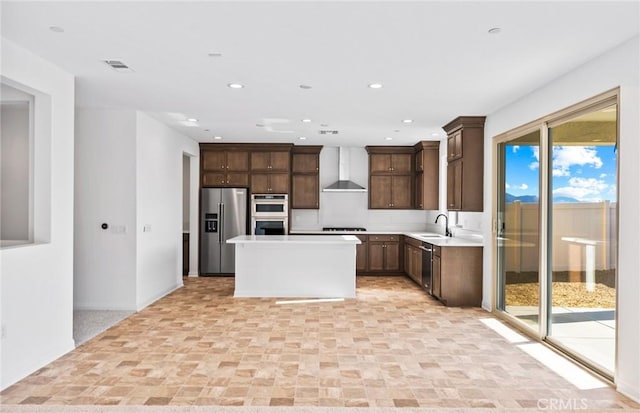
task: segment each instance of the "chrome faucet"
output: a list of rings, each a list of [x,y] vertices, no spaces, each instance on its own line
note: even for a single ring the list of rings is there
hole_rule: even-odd
[[[436,217],[435,221],[436,225],[438,222],[438,220],[441,216],[445,218],[445,235],[449,237],[452,237],[452,234],[448,226],[448,219],[447,215],[444,214],[440,214]]]

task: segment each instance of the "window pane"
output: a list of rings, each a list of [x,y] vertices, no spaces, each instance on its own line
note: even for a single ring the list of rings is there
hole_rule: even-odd
[[[548,336],[558,343],[609,372],[614,372],[615,350],[615,289],[616,263],[617,143],[617,106],[612,106],[583,115],[549,129],[551,147],[550,160],[551,169],[550,182],[551,191],[549,252],[550,262],[550,312]]]

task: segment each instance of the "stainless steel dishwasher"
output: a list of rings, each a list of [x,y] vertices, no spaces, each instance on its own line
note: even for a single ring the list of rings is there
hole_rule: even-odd
[[[432,287],[432,267],[433,247],[430,243],[423,242],[421,246],[419,247],[422,251],[422,284],[424,289],[431,295],[433,294]]]

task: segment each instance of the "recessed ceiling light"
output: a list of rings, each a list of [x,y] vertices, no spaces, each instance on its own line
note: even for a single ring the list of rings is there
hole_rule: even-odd
[[[394,132],[396,132],[396,133],[401,131],[399,129],[395,129]]]
[[[244,85],[237,83],[230,83],[229,82],[228,87],[235,89],[240,89],[244,87]]]
[[[58,26],[50,26],[49,29],[50,30],[53,32],[58,33],[63,33],[64,31],[64,29],[62,27]]]
[[[192,122],[198,122],[198,119],[194,118],[187,118],[187,121]]]
[[[501,32],[501,28],[497,27],[495,27],[488,30],[489,35],[490,34],[499,34]]]
[[[313,121],[310,119],[302,119],[301,122],[305,123],[309,123]]]
[[[378,89],[383,87],[383,85],[379,83],[371,83],[373,84],[369,84],[368,87],[374,89]]]
[[[312,87],[313,86],[302,84],[298,86],[300,87],[298,88],[305,89],[311,89]]]
[[[402,122],[405,123],[411,123],[414,121],[411,119],[403,119]]]
[[[263,127],[266,125],[258,123],[257,122],[256,127]]]
[[[436,132],[435,132],[431,134],[432,137],[436,137],[440,136],[440,133]]]
[[[307,138],[303,136],[302,136],[297,139],[301,140],[306,140]]]
[[[323,123],[319,125],[322,127],[328,127],[329,125],[330,124]]]
[[[385,140],[389,141],[394,139],[391,137],[385,137]]]
[[[209,132],[211,130],[207,129],[204,129],[205,132]]]
[[[213,139],[216,140],[220,140],[223,138],[220,136],[214,136]]]
[[[221,57],[222,55],[222,53],[216,52],[211,52],[213,53],[208,53],[208,56],[211,57]]]

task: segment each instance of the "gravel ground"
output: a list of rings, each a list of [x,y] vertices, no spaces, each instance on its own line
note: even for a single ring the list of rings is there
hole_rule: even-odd
[[[593,292],[587,291],[585,282],[553,282],[552,285],[553,306],[592,308],[615,308],[615,299],[616,293],[615,289],[604,284],[597,283]],[[538,301],[539,287],[538,283],[506,284],[506,304],[513,306],[538,306]]]

